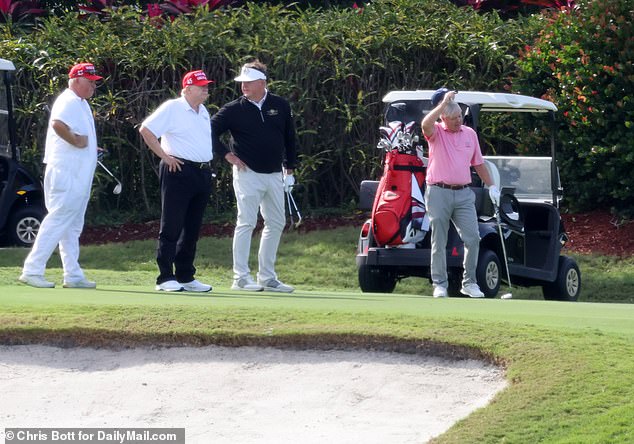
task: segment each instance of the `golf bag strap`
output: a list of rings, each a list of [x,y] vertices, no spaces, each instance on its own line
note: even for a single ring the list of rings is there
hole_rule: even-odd
[[[415,173],[416,172],[423,172],[423,174],[426,170],[424,166],[420,166],[402,165],[394,165],[393,168],[394,170],[403,171],[407,171]]]

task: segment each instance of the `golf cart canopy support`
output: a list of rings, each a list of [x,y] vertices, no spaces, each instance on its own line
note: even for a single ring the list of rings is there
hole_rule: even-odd
[[[12,117],[13,115],[13,101],[12,101],[10,85],[13,83],[15,67],[11,61],[0,58],[0,81],[5,85],[0,90],[4,89],[6,93],[6,97],[0,99],[0,113],[4,117],[0,117],[0,122],[5,121],[7,126],[7,129],[0,127],[0,130],[6,130],[8,137],[8,144],[10,145],[10,154],[13,159],[18,159],[17,147],[17,143],[15,123]],[[9,155],[9,150],[0,146],[0,150],[5,149]],[[3,103],[6,104],[6,110],[1,106]],[[3,138],[0,138],[0,143],[4,143]]]

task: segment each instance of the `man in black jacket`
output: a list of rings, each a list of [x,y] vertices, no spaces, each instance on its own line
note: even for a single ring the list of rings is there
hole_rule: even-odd
[[[243,96],[223,106],[212,118],[212,145],[216,156],[224,158],[232,165],[234,190],[238,209],[237,220],[233,241],[233,264],[234,278],[232,289],[248,291],[259,291],[263,290],[290,293],[295,288],[280,281],[275,272],[276,255],[285,222],[284,192],[289,190],[294,183],[293,173],[296,162],[296,134],[290,106],[286,100],[268,91],[266,87],[267,75],[267,66],[257,60],[244,65],[235,81],[240,82]],[[252,234],[257,222],[258,209],[264,220],[264,227],[259,245],[257,283],[250,274],[249,257]],[[232,143],[229,149],[219,138],[228,131],[231,135]]]

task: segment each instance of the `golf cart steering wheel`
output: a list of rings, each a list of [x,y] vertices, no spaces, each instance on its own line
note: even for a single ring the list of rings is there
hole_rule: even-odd
[[[522,231],[524,227],[523,216],[520,204],[516,197],[512,194],[507,192],[503,189],[500,199],[499,211],[502,221],[508,225],[511,229],[515,230]]]

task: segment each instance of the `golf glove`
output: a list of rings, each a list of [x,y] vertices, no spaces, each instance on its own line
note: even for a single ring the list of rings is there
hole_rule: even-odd
[[[295,180],[294,175],[290,174],[289,176],[285,174],[283,179],[284,189],[285,192],[291,192],[292,188],[295,184]]]
[[[500,192],[496,185],[491,185],[489,188],[489,195],[491,200],[495,206],[499,206],[500,202]]]

